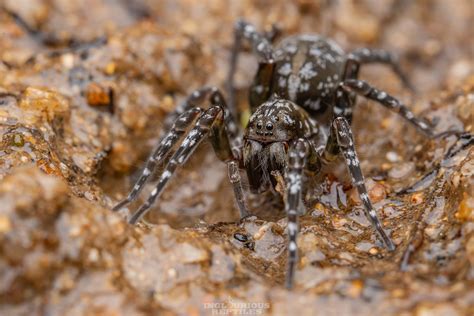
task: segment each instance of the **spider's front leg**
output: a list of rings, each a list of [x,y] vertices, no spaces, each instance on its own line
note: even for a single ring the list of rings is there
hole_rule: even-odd
[[[366,216],[382,239],[387,249],[391,251],[395,250],[395,246],[390,238],[384,230],[369,197],[365,184],[364,178],[356,151],[350,125],[346,118],[339,116],[334,119],[331,125],[330,134],[323,157],[327,161],[333,161],[339,152],[342,152],[352,180],[353,185],[356,187],[360,198],[364,206],[364,211]],[[346,92],[337,93],[336,101],[337,105],[341,107],[348,106],[340,104],[349,100],[345,97]]]
[[[128,196],[113,207],[113,211],[117,211],[135,200],[140,192],[144,188],[145,184],[159,163],[161,163],[170,153],[172,149],[187,130],[202,112],[201,108],[191,108],[182,114],[177,118],[170,131],[164,137],[148,159],[147,163],[140,176],[134,185]]]
[[[211,138],[212,144],[219,159],[227,162],[230,170],[236,161],[229,142],[229,138],[224,123],[224,111],[222,107],[216,105],[205,111],[198,109],[201,113],[193,129],[189,131],[179,147],[170,159],[162,173],[155,188],[142,206],[130,218],[129,223],[134,224],[146,213],[161,194],[165,188],[170,178],[172,177],[178,166],[183,165],[198,146],[208,135]],[[246,207],[243,199],[238,200],[241,216],[247,215]],[[243,192],[239,178],[233,182],[235,192]]]
[[[169,180],[176,170],[179,165],[183,165],[201,142],[204,138],[210,134],[214,138],[213,145],[216,144],[217,148],[216,153],[220,159],[231,160],[233,156],[223,125],[223,117],[224,113],[222,108],[218,106],[213,106],[201,114],[197,121],[195,126],[186,136],[179,147],[173,155],[163,171],[155,188],[146,201],[132,216],[129,221],[131,224],[135,224],[150,208],[163,191]]]
[[[288,168],[286,180],[287,182],[287,196],[285,208],[288,219],[288,223],[287,227],[289,243],[288,246],[288,256],[286,280],[286,287],[290,290],[293,286],[294,275],[298,257],[297,237],[298,231],[298,208],[299,208],[302,196],[302,176],[303,172],[309,152],[309,147],[307,143],[304,139],[298,139],[297,141],[290,145],[288,156]]]
[[[238,137],[240,133],[239,127],[231,113],[227,110],[227,106],[221,92],[216,87],[205,87],[195,91],[188,96],[185,102],[178,107],[169,117],[165,127],[172,125],[170,130],[161,141],[148,160],[142,173],[134,185],[133,188],[126,198],[117,204],[112,210],[117,211],[135,200],[149,178],[156,168],[164,159],[170,155],[173,148],[190,127],[196,120],[198,116],[202,113],[202,109],[195,106],[207,102],[215,106],[222,106],[223,111],[225,111],[224,117],[226,129],[230,140],[233,146],[238,144]],[[169,122],[172,118],[171,124]]]

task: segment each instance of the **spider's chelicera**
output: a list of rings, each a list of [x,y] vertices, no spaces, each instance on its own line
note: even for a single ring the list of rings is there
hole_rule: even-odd
[[[171,117],[174,123],[150,157],[141,175],[128,196],[114,207],[115,212],[135,200],[157,165],[169,159],[160,176],[157,184],[146,201],[131,217],[129,221],[133,225],[145,214],[160,195],[178,166],[184,164],[202,140],[208,136],[219,159],[227,163],[229,176],[242,219],[250,214],[245,201],[245,193],[241,184],[240,170],[245,169],[251,192],[258,193],[275,188],[277,181],[274,176],[277,171],[286,181],[285,209],[288,217],[287,231],[289,239],[286,284],[288,288],[292,287],[297,256],[298,211],[302,206],[303,179],[320,171],[322,165],[334,161],[339,155],[343,156],[354,185],[364,206],[365,214],[388,250],[393,251],[396,246],[383,228],[368,195],[351,131],[352,114],[356,95],[362,95],[397,113],[427,137],[436,137],[430,124],[426,121],[418,118],[399,100],[359,79],[358,74],[361,64],[380,63],[389,65],[407,87],[412,87],[400,68],[397,59],[392,53],[377,49],[359,49],[347,54],[336,44],[330,40],[316,35],[300,35],[286,38],[273,48],[274,33],[260,33],[250,24],[241,20],[236,22],[228,81],[229,95],[229,107],[225,101],[223,95],[217,88],[204,88],[193,92]],[[234,76],[242,40],[249,41],[259,60],[259,67],[249,92],[249,100],[252,113],[245,131],[241,131],[236,119],[235,93],[233,88]],[[196,106],[205,102],[210,103],[210,107],[203,109]],[[472,143],[472,137],[465,142]]]

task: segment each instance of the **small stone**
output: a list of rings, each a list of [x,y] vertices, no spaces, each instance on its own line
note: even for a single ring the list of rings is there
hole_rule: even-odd
[[[10,231],[12,226],[11,223],[10,219],[6,216],[2,215],[0,215],[0,233],[6,233]]]
[[[459,206],[458,210],[455,215],[457,219],[461,220],[462,221],[474,221],[474,197],[470,196],[466,193],[464,191],[464,197]]]
[[[115,72],[117,67],[115,63],[113,62],[111,62],[107,64],[104,70],[104,72],[108,75],[113,75]]]
[[[61,62],[63,66],[67,69],[72,69],[74,66],[74,55],[72,54],[65,54],[61,56]]]
[[[373,247],[372,248],[368,250],[369,254],[373,255],[377,255],[379,252],[379,250],[377,248]]]
[[[415,164],[412,162],[405,162],[395,165],[388,173],[389,177],[392,178],[397,179],[401,179],[406,177],[412,173],[415,169]]]
[[[411,202],[415,205],[417,205],[423,202],[424,200],[424,196],[423,192],[415,192],[411,197]]]
[[[92,83],[87,86],[86,91],[87,92],[85,92],[88,104],[92,106],[106,106],[111,104],[112,100],[113,91],[110,87],[106,87],[100,84],[96,83]]]
[[[91,262],[97,262],[99,258],[99,251],[95,248],[91,248],[89,252],[88,259]]]
[[[350,297],[355,298],[360,297],[361,294],[364,288],[364,282],[361,280],[357,279],[352,281],[347,291],[347,295]]]
[[[394,289],[391,293],[392,297],[397,298],[402,298],[406,296],[406,291],[400,288],[396,288],[398,289]]]
[[[84,197],[88,200],[90,201],[94,200],[94,196],[92,192],[87,191],[87,192],[84,193]]]
[[[386,156],[387,160],[388,160],[393,163],[394,162],[396,162],[400,160],[400,159],[399,155],[396,152],[390,151],[388,152],[387,152]]]
[[[171,96],[167,95],[165,96],[164,96],[159,105],[161,109],[168,113],[174,110],[175,109],[175,105],[174,100]]]
[[[28,113],[29,122],[36,122],[44,120],[51,121],[57,117],[62,117],[68,115],[69,111],[69,104],[66,98],[54,91],[42,88],[28,87],[23,94],[18,106]]]
[[[462,315],[456,308],[455,306],[449,303],[443,303],[433,304],[423,303],[418,306],[417,305],[416,311],[414,315],[419,316],[458,316]]]
[[[377,182],[370,178],[368,178],[365,182],[368,192],[369,197],[372,203],[374,203],[384,200],[387,195],[387,189],[384,185],[379,182]],[[361,201],[359,197],[359,194],[356,188],[352,188],[349,194],[349,197],[352,202],[356,204],[361,204]]]

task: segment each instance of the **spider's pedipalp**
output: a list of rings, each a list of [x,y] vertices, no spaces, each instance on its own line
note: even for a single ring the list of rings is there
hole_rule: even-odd
[[[288,171],[286,179],[287,186],[286,191],[287,199],[285,207],[285,210],[287,214],[288,222],[287,228],[288,234],[288,256],[286,282],[286,286],[289,290],[293,287],[294,273],[298,258],[297,236],[298,232],[298,210],[302,196],[302,174],[305,167],[307,157],[309,150],[308,145],[304,139],[299,139],[291,145],[288,154]]]
[[[149,158],[143,171],[126,198],[118,203],[113,209],[113,211],[117,211],[128,204],[134,201],[143,188],[150,176],[154,171],[158,163],[160,163],[170,152],[174,146],[182,136],[186,130],[196,119],[202,111],[200,108],[191,108],[179,116],[171,129],[162,140]]]

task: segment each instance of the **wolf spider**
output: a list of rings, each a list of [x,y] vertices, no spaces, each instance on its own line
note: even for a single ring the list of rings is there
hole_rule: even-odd
[[[145,168],[128,196],[113,208],[116,212],[135,199],[152,173],[159,164],[169,158],[156,186],[144,203],[129,219],[129,223],[134,224],[147,212],[162,192],[178,166],[183,165],[201,142],[208,136],[219,159],[227,164],[229,178],[232,183],[241,218],[249,215],[241,180],[240,169],[245,169],[251,192],[258,193],[275,189],[277,182],[273,172],[277,171],[284,176],[286,183],[285,211],[288,217],[287,229],[289,238],[286,283],[287,288],[292,288],[297,255],[298,214],[302,205],[303,175],[310,177],[321,170],[321,165],[330,163],[342,154],[352,180],[364,207],[365,214],[388,250],[393,251],[396,247],[383,227],[369,198],[351,132],[351,121],[356,95],[360,95],[372,100],[398,114],[424,135],[431,138],[436,137],[430,123],[417,117],[401,102],[384,91],[374,88],[368,83],[358,79],[359,67],[364,64],[379,63],[390,66],[406,87],[411,87],[407,78],[401,70],[395,55],[384,50],[362,48],[347,54],[333,41],[316,35],[300,35],[288,37],[273,47],[274,33],[260,33],[250,24],[241,20],[235,24],[234,37],[228,81],[230,106],[227,105],[221,92],[216,88],[203,88],[192,93],[173,115],[174,124],[147,161]],[[236,119],[235,95],[233,87],[234,75],[242,40],[248,41],[259,60],[258,70],[249,91],[249,100],[252,113],[245,130],[241,131]],[[206,110],[195,105],[207,101],[211,106]]]

